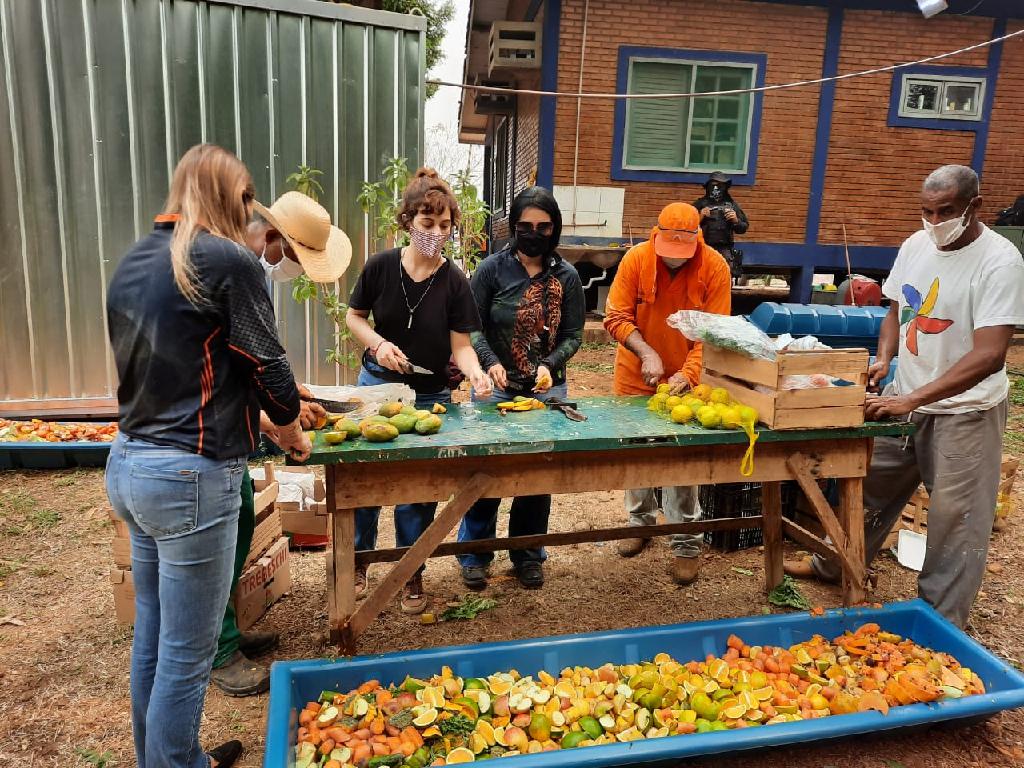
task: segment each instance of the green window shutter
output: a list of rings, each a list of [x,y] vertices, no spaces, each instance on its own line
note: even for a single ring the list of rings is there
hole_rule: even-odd
[[[625,165],[630,167],[683,168],[685,161],[686,129],[688,121],[689,99],[636,99],[627,101]],[[652,61],[633,60],[630,66],[629,93],[689,93],[693,65]]]

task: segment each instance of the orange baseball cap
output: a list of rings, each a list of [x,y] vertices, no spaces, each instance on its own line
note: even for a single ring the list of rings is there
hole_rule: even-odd
[[[678,202],[667,205],[661,212],[658,219],[658,225],[655,231],[655,251],[658,256],[675,259],[688,259],[694,256],[700,237],[700,215],[696,208],[689,204]]]

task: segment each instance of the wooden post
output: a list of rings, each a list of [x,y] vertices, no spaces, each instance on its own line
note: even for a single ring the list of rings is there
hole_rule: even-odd
[[[769,592],[781,583],[783,578],[783,552],[781,482],[767,482],[762,484],[762,522],[764,553],[765,579],[766,592]]]
[[[863,496],[863,479],[859,477],[839,479],[840,520],[847,536],[846,549],[849,559],[860,566],[860,578],[853,577],[844,570],[843,581],[844,603],[850,605],[862,602],[865,598],[865,546]]]
[[[417,540],[408,550],[373,592],[368,595],[358,610],[348,618],[340,637],[345,653],[354,653],[356,639],[384,609],[387,603],[397,595],[403,586],[426,561],[434,550],[455,527],[474,503],[484,496],[491,479],[488,475],[477,473],[460,489]],[[354,566],[354,547],[348,547],[347,554]]]
[[[341,464],[329,464],[324,467],[326,476],[329,545],[327,549],[327,578],[329,630],[331,643],[343,643],[343,629],[355,611],[355,509],[336,510],[336,492],[337,474],[343,469]]]

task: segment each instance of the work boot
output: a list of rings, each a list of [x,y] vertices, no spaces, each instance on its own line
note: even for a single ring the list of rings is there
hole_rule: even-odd
[[[469,589],[473,591],[481,591],[486,588],[488,581],[486,567],[475,565],[470,565],[461,567],[461,575],[464,585]]]
[[[354,584],[355,597],[358,599],[364,596],[367,590],[367,571],[366,567],[357,566],[355,571]]]
[[[406,614],[414,615],[423,613],[427,605],[428,600],[423,588],[421,573],[416,573],[404,586],[400,603],[401,611]]]
[[[519,581],[522,586],[527,589],[540,589],[544,583],[544,579],[542,563],[538,561],[527,561],[516,567],[516,574]]]
[[[211,760],[211,768],[231,768],[237,761],[243,750],[243,746],[241,742],[236,740],[232,740],[212,749],[207,753]]]
[[[672,558],[672,562],[669,571],[674,582],[681,585],[686,585],[691,583],[696,580],[699,572],[700,564],[699,557],[681,557],[677,556]]]
[[[238,648],[244,655],[251,658],[257,656],[267,653],[278,647],[280,638],[279,634],[275,632],[242,632],[239,639]]]
[[[783,565],[784,573],[792,577],[800,579],[815,579],[827,583],[838,583],[839,579],[831,579],[819,573],[813,566],[811,557],[805,557],[799,560],[784,560]]]
[[[641,553],[646,546],[649,540],[642,538],[627,538],[619,540],[617,547],[618,554],[624,557],[632,557]]]
[[[217,688],[227,695],[235,697],[243,697],[255,695],[268,690],[270,678],[268,667],[249,659],[240,651],[236,651],[227,664],[211,671],[211,680]]]

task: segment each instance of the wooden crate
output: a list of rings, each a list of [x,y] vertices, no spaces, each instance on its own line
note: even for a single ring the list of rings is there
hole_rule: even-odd
[[[703,364],[702,383],[726,389],[733,398],[758,410],[760,422],[774,430],[859,426],[863,424],[869,354],[866,349],[854,349],[780,352],[775,361],[754,359],[705,343],[703,347]],[[789,390],[783,388],[784,376],[823,374],[852,382],[850,386],[842,386]],[[758,385],[771,391],[755,389]]]

